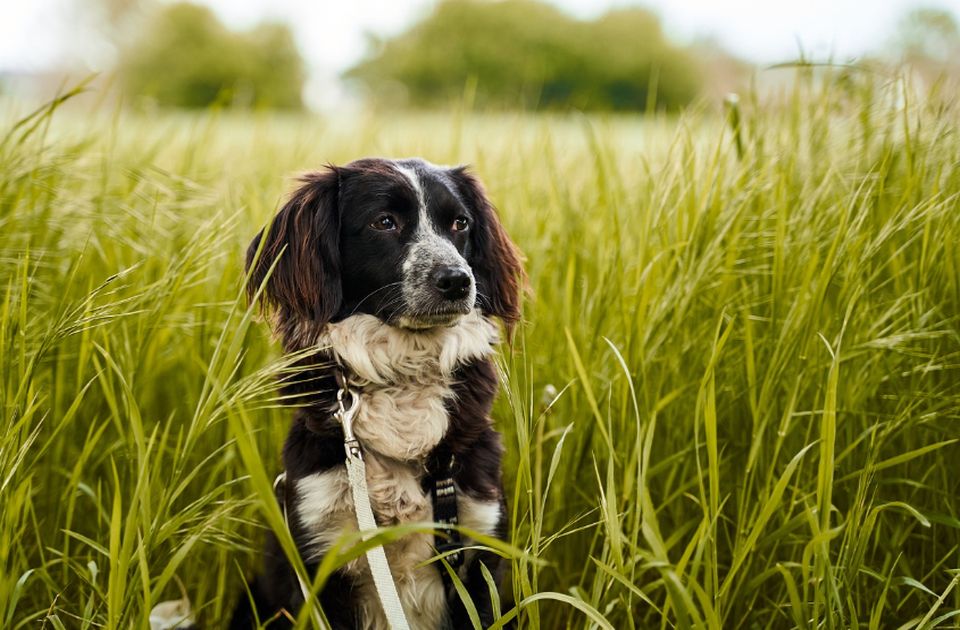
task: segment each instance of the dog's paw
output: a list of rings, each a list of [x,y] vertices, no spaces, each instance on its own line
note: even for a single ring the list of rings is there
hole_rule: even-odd
[[[150,611],[149,620],[151,630],[196,630],[197,626],[192,612],[189,600],[185,598],[184,599],[165,601],[158,604]]]

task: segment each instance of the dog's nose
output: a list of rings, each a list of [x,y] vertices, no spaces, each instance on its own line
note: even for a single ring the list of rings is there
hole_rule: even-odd
[[[471,279],[470,274],[465,270],[460,267],[454,266],[442,267],[434,272],[434,281],[437,289],[443,298],[453,301],[461,299],[465,297],[469,294]]]

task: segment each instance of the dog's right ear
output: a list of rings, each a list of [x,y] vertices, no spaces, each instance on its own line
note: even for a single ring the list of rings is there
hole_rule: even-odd
[[[247,291],[251,301],[259,296],[261,310],[275,314],[278,332],[286,333],[303,319],[321,325],[329,322],[339,309],[342,301],[339,243],[339,173],[336,167],[330,166],[323,170],[306,174],[300,178],[301,184],[269,225],[256,236],[247,251],[246,264],[248,276]]]

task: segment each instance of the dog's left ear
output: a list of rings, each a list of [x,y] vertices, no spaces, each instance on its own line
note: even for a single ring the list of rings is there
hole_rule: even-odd
[[[263,311],[272,313],[275,329],[286,341],[300,322],[308,321],[317,326],[323,326],[335,315],[342,301],[339,254],[339,169],[330,165],[323,170],[306,174],[300,178],[300,186],[291,196],[270,224],[255,237],[247,251],[248,295],[252,298],[258,297]]]
[[[484,188],[477,178],[464,167],[457,167],[450,171],[463,200],[474,214],[474,223],[471,227],[471,243],[474,249],[469,261],[477,282],[478,301],[482,312],[486,315],[498,317],[503,321],[509,334],[520,318],[521,293],[526,283],[526,278],[522,265],[520,252],[509,238],[500,221],[496,210],[485,194]]]

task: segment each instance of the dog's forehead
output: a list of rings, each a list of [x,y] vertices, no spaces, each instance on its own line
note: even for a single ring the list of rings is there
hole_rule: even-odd
[[[409,158],[401,160],[395,160],[392,164],[410,183],[411,187],[422,197],[422,202],[429,207],[431,199],[441,195],[450,196],[460,200],[456,184],[451,175],[452,167],[436,165],[421,158]]]
[[[381,198],[401,188],[420,211],[432,215],[449,208],[451,200],[457,205],[464,206],[465,202],[460,193],[456,177],[457,167],[437,165],[421,158],[390,159],[377,157],[356,160],[343,167],[344,171],[358,176],[350,187],[349,198],[358,193],[368,197]]]

